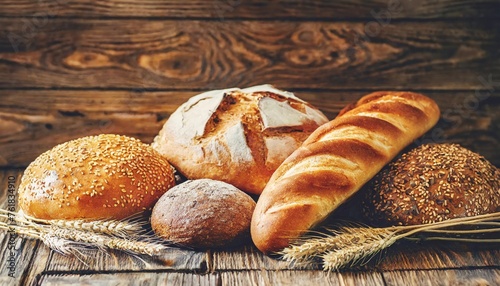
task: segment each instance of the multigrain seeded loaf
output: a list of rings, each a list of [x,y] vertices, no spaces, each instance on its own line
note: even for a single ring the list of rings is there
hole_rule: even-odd
[[[364,189],[362,202],[364,215],[366,220],[377,226],[400,225],[409,225],[433,223],[458,217],[473,216],[500,211],[500,171],[482,156],[456,144],[427,144],[415,148],[403,154],[384,168]]]
[[[289,245],[290,241],[295,239],[322,221],[339,206],[355,193],[401,151],[405,147],[432,127],[438,120],[440,112],[438,107],[433,100],[421,94],[406,92],[376,92],[363,97],[356,103],[347,107],[333,120],[317,129],[296,151],[291,154],[275,172],[259,198],[252,218],[251,233],[255,245],[264,253],[278,251]]]
[[[177,170],[189,179],[208,178],[227,182],[248,193],[259,194],[277,167],[317,128],[328,121],[322,112],[289,92],[279,90],[269,85],[262,85],[243,89],[236,88],[210,91],[192,97],[171,115],[152,144],[153,148],[166,157]]]
[[[60,144],[42,154],[29,165],[23,174],[19,188],[19,207],[25,214],[41,219],[122,219],[151,208],[161,195],[175,184],[173,169],[166,159],[148,145],[135,138],[111,134],[101,134],[103,135],[83,137]]]

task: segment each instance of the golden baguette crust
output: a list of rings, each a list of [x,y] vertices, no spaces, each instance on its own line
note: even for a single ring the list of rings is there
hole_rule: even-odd
[[[357,191],[397,155],[400,151],[435,125],[440,117],[439,107],[432,99],[420,94],[408,92],[386,92],[374,92],[365,96],[356,103],[348,106],[342,110],[337,118],[323,125],[311,134],[302,145],[285,160],[275,172],[259,198],[252,219],[251,234],[255,244],[264,254],[280,250],[289,245],[290,241],[298,237],[319,223]]]

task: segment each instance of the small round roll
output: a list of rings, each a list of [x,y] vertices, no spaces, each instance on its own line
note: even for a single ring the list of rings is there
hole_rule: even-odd
[[[151,220],[151,224],[154,231],[158,236],[179,245],[197,249],[208,249],[224,247],[232,247],[247,241],[250,237],[249,233],[251,217],[256,203],[250,196],[230,184],[220,181],[208,179],[200,179],[186,182],[178,185],[162,196],[153,209]]]
[[[471,151],[456,144],[429,144],[415,148],[404,154],[390,164],[379,173],[366,188],[366,195],[363,201],[363,216],[373,224],[383,226],[392,225],[411,225],[432,223],[459,217],[474,216],[494,212],[500,210],[500,171],[483,157]]]
[[[175,184],[173,168],[168,161],[151,147],[137,139],[125,136],[109,134],[84,137],[60,144],[41,155],[28,166],[23,175],[19,189],[19,207],[26,214],[41,219],[121,219],[151,208],[158,199],[162,195]]]

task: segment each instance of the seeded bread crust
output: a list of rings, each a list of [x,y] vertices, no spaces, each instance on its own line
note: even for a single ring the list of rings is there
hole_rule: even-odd
[[[365,197],[363,201],[363,211],[365,218],[373,224],[379,226],[424,224],[438,222],[458,217],[473,216],[500,211],[500,171],[482,156],[456,144],[426,144],[415,148],[404,154],[384,168],[365,188]]]
[[[110,134],[85,137],[63,143],[42,154],[28,166],[23,175],[19,189],[19,208],[29,215],[41,219],[121,219],[151,208],[161,195],[175,184],[173,168],[166,159],[148,145],[134,138]]]

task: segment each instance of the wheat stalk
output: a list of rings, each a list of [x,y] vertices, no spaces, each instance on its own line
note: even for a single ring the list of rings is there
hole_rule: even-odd
[[[159,255],[161,251],[166,249],[167,247],[159,243],[144,241],[139,241],[115,237],[111,237],[106,235],[83,231],[83,230],[60,228],[56,226],[51,226],[48,231],[51,235],[73,241],[85,243],[95,247],[104,249],[108,248],[126,251],[129,252],[141,254],[146,254],[152,256]]]
[[[403,226],[397,226],[382,228],[375,228],[364,226],[353,227],[349,226],[341,226],[336,229],[328,229],[320,237],[316,236],[311,237],[307,235],[278,253],[284,260],[296,265],[311,263],[317,259],[321,259],[324,270],[336,270],[351,265],[368,262],[373,256],[394,244],[400,239],[417,240],[440,240],[470,242],[500,242],[500,238],[496,239],[455,237],[448,237],[452,235],[471,235],[500,232],[500,212],[470,217],[457,218],[445,221],[421,225]],[[480,229],[450,229],[457,226],[480,227]],[[416,233],[424,233],[419,238],[413,237]]]
[[[324,235],[320,237],[311,238],[307,238],[300,242],[296,242],[289,247],[284,249],[281,254],[285,260],[295,265],[309,264],[317,257],[324,253],[334,249],[342,248],[346,245],[353,245],[363,243],[369,240],[373,240],[384,235],[390,235],[395,231],[391,229],[376,229],[372,228],[367,232],[367,228],[357,227],[341,227],[338,230],[329,228],[325,229],[331,235]]]
[[[0,229],[10,231],[31,238],[38,239],[52,249],[63,254],[67,254],[78,255],[79,249],[83,249],[91,247],[102,250],[109,249],[115,249],[120,250],[134,254],[144,254],[152,256],[158,255],[164,250],[168,248],[155,238],[144,233],[138,234],[134,232],[134,236],[126,237],[127,232],[135,230],[145,223],[137,222],[133,225],[128,221],[123,222],[121,225],[119,221],[84,221],[90,225],[86,225],[78,223],[69,223],[69,221],[51,221],[36,219],[33,220],[28,217],[18,213],[1,210],[0,217],[7,218],[14,216],[14,220],[20,224],[10,224],[0,221]],[[111,222],[101,227],[94,227],[100,222]]]
[[[143,232],[146,222],[138,220],[138,215],[129,218],[125,220],[91,220],[87,219],[65,220],[59,219],[51,220],[39,219],[25,214],[21,210],[17,214],[15,213],[0,209],[0,216],[16,215],[16,221],[23,223],[31,223],[33,222],[57,226],[61,228],[81,230],[84,231],[88,231],[121,237],[124,238],[138,235]]]
[[[374,255],[385,249],[395,243],[397,239],[394,232],[389,233],[383,233],[383,234],[364,237],[366,240],[356,244],[352,244],[345,247],[335,249],[327,252],[321,256],[323,260],[323,269],[328,271],[335,270],[345,267],[347,265],[353,265],[362,260],[362,264],[367,263]]]

